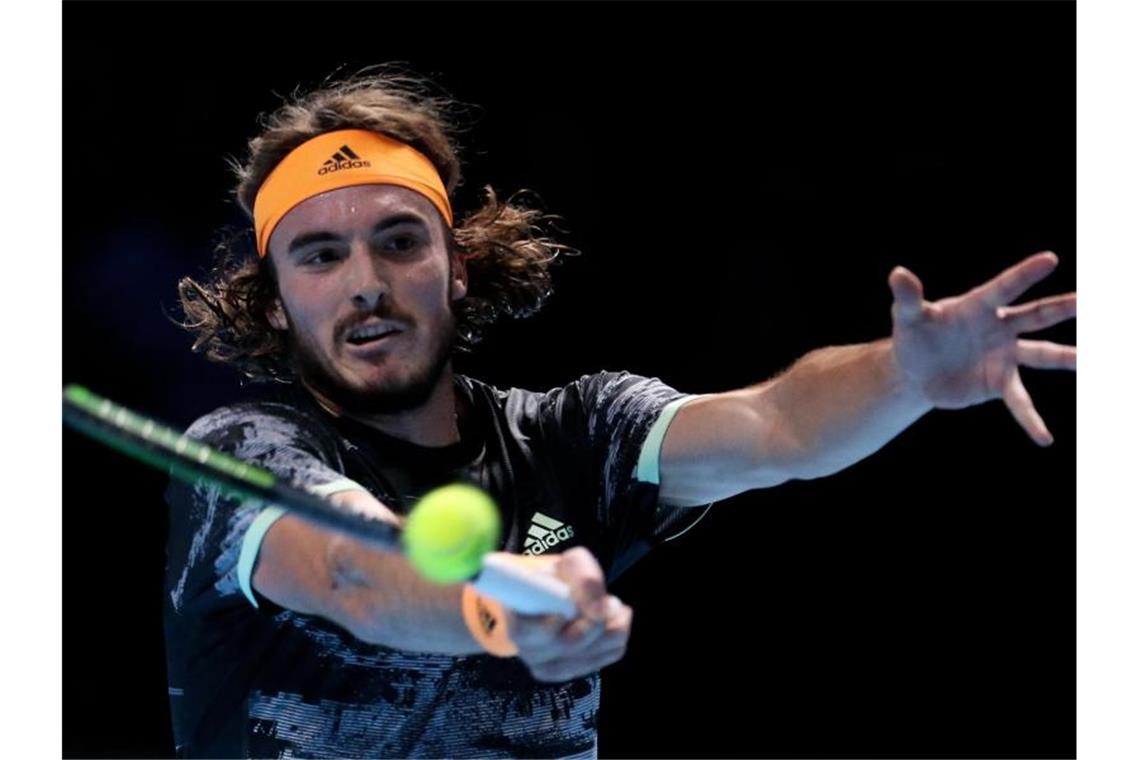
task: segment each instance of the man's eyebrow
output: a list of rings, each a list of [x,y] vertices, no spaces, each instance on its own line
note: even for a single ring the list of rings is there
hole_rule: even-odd
[[[427,229],[427,224],[423,218],[410,212],[403,212],[390,217],[377,224],[373,229],[373,234],[381,233],[385,230],[398,225],[407,223],[416,225]]]
[[[341,236],[325,231],[317,231],[299,235],[290,242],[287,253],[291,255],[298,251],[313,244],[341,241]],[[403,212],[389,217],[383,220],[374,227],[372,232],[374,235],[401,224],[412,224],[427,229],[427,224],[423,218],[410,212]]]
[[[292,240],[288,249],[288,254],[292,255],[301,249],[316,243],[334,242],[340,240],[340,237],[332,233],[323,231],[300,234]]]

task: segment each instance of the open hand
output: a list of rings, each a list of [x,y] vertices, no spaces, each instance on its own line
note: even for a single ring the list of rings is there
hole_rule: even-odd
[[[893,354],[907,384],[936,408],[956,409],[1000,397],[1018,422],[1038,445],[1050,445],[1054,439],[1036,410],[1019,374],[1019,365],[1040,369],[1076,370],[1076,347],[1019,338],[1022,333],[1038,331],[1070,319],[1076,316],[1076,293],[1058,295],[1015,306],[1009,304],[1053,271],[1059,260],[1053,252],[1041,252],[1030,257],[963,295],[932,302],[924,301],[922,282],[911,272],[900,265],[891,272],[888,282],[894,296],[892,343]]]

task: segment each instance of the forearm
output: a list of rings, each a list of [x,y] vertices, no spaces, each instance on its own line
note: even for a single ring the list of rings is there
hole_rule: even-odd
[[[890,338],[871,343],[823,348],[805,355],[780,377],[754,389],[750,397],[759,417],[773,420],[792,453],[783,452],[791,477],[805,479],[821,477],[841,470],[875,452],[933,408],[904,384],[892,356]]]
[[[459,655],[482,653],[484,649],[471,634],[463,617],[461,603],[463,584],[437,584],[424,579],[401,554],[377,551],[355,540],[336,538],[331,541],[329,559],[336,589],[337,605],[351,616],[357,637],[369,642],[403,650]]]
[[[369,544],[316,526],[294,515],[285,515],[275,522],[264,537],[252,581],[255,589],[278,605],[305,614],[318,615],[336,623],[361,640],[400,649],[458,655],[482,652],[482,648],[468,631],[461,610],[462,584],[438,585],[423,579],[401,554],[379,550]],[[333,495],[334,502],[374,502],[377,510],[387,510],[361,491]]]

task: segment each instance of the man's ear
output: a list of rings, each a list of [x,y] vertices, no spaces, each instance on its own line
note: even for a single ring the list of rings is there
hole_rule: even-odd
[[[468,274],[466,264],[466,257],[462,254],[457,254],[452,257],[451,280],[451,300],[456,301],[460,300],[466,296],[468,288]]]
[[[275,298],[272,306],[266,310],[266,316],[271,326],[278,330],[284,331],[288,329],[288,323],[284,313],[280,298]]]

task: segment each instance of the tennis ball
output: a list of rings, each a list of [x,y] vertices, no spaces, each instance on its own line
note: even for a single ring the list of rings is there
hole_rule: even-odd
[[[411,564],[426,578],[437,583],[455,583],[469,579],[480,571],[483,555],[497,547],[500,534],[500,519],[497,507],[491,497],[476,486],[456,483],[436,488],[424,496],[409,514],[404,526],[403,541],[405,552]]]

